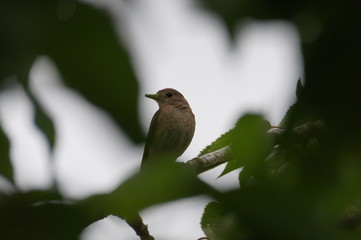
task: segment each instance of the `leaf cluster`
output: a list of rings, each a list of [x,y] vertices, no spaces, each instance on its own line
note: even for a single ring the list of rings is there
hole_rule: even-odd
[[[294,23],[303,39],[310,39],[314,31],[312,19],[320,23],[321,31],[312,41],[302,41],[306,80],[304,87],[299,83],[297,89],[297,102],[290,108],[281,124],[286,132],[278,143],[265,134],[271,125],[259,115],[251,114],[241,116],[235,127],[203,150],[200,155],[217,150],[227,145],[231,146],[231,159],[225,167],[222,176],[234,170],[239,170],[239,187],[231,191],[219,192],[200,180],[192,170],[180,164],[164,164],[168,161],[157,161],[131,177],[111,193],[99,195],[76,201],[67,201],[59,194],[54,182],[54,189],[24,193],[0,194],[0,239],[77,239],[84,228],[93,222],[110,214],[125,218],[131,217],[140,210],[150,206],[191,196],[206,195],[214,200],[206,206],[200,225],[209,240],[236,239],[360,239],[361,227],[360,191],[361,187],[361,110],[360,91],[361,87],[359,62],[361,35],[356,26],[360,25],[359,11],[352,1],[282,1],[278,0],[236,1],[199,0],[204,6],[222,19],[233,37],[238,25],[244,18],[251,17],[264,20],[282,19]],[[56,63],[67,85],[83,94],[89,101],[108,112],[119,126],[134,143],[142,142],[144,136],[140,129],[137,104],[138,83],[126,50],[119,40],[107,15],[102,11],[82,2],[71,0],[63,1],[13,0],[0,2],[0,77],[2,91],[7,91],[3,79],[14,74],[26,91],[35,107],[36,124],[48,137],[49,145],[56,145],[56,130],[51,119],[31,92],[28,79],[29,70],[34,60],[40,55],[46,54]],[[0,127],[0,173],[14,183],[13,170],[9,155],[9,141]],[[291,130],[306,122],[321,119],[328,127],[319,135],[305,138],[300,142]]]

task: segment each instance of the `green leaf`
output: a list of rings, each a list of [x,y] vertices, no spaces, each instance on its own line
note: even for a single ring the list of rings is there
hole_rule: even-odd
[[[211,202],[205,207],[201,222],[201,227],[203,231],[209,240],[214,240],[241,239],[242,234],[240,229],[239,224],[235,215],[227,211],[220,203],[215,202]]]
[[[0,197],[0,225],[1,239],[14,240],[18,239],[61,240],[67,239],[71,240],[79,239],[80,234],[84,229],[87,226],[95,220],[89,217],[88,212],[83,209],[78,208],[74,205],[70,204],[60,203],[60,195],[49,192],[29,192],[27,193],[17,193],[13,195]]]
[[[231,37],[232,39],[233,37],[234,39],[237,28],[236,28],[238,23],[241,16],[245,14],[245,10],[247,10],[247,5],[246,1],[232,1],[228,0],[224,1],[210,0],[202,0],[203,6],[208,10],[215,13],[219,16],[221,17],[221,19],[224,23],[227,30]]]
[[[281,127],[286,127],[295,111],[298,106],[298,101],[300,101],[302,93],[304,88],[302,84],[301,80],[300,78],[297,82],[296,91],[296,103],[292,104],[289,108],[281,121],[279,125]]]
[[[1,126],[0,124],[0,174],[1,174],[7,178],[7,179],[13,183],[14,181],[13,170],[9,154],[10,146],[8,139]]]
[[[304,85],[303,87],[302,83],[300,78],[297,82],[296,91],[296,99],[299,100],[301,99],[302,92],[304,91]]]
[[[1,78],[13,74],[28,88],[28,74],[33,61],[40,55],[48,55],[57,65],[67,85],[77,90],[87,98],[92,103],[108,112],[129,137],[136,143],[143,141],[144,137],[138,116],[138,83],[126,51],[122,46],[111,21],[106,13],[81,2],[71,0],[61,1],[51,0],[47,1],[35,0],[31,1],[23,0],[15,0],[11,1],[1,1],[0,6],[0,20],[1,38],[0,52],[4,53],[0,57],[0,63],[4,63],[0,68]],[[41,128],[48,129],[49,124],[45,123]]]
[[[266,159],[265,164],[266,170],[269,175],[273,175],[278,173],[281,169],[283,167],[284,167],[289,159],[287,156],[287,151],[281,147],[276,145]]]
[[[157,204],[207,193],[216,194],[214,190],[197,178],[195,172],[186,165],[179,163],[172,163],[165,161],[153,161],[150,159],[147,164],[142,168],[141,172],[136,174],[130,178],[110,194],[101,195],[95,196],[85,200],[79,204],[88,208],[95,209],[100,212],[110,214],[114,214],[121,217],[126,218],[144,208]]]
[[[56,135],[56,130],[54,124],[52,120],[48,115],[46,111],[41,105],[38,101],[33,95],[31,91],[28,91],[28,89],[25,89],[28,96],[33,104],[34,110],[35,119],[34,120],[37,127],[44,133],[47,138],[50,148],[53,149],[55,145]]]
[[[287,188],[274,185],[272,181],[259,184],[255,184],[250,187],[242,188],[236,191],[233,191],[225,195],[221,202],[225,206],[233,211],[239,221],[246,227],[244,232],[248,235],[245,239],[345,239],[340,236],[336,237],[337,221],[340,216],[340,205],[334,206],[328,212],[324,210],[331,200],[330,199],[327,191],[323,191],[313,192],[313,190],[294,185]]]
[[[204,148],[199,154],[198,156],[201,156],[215,151],[227,146],[231,144],[236,127],[234,127],[234,128],[223,134],[214,141],[209,145]]]
[[[214,141],[209,145],[204,148],[199,154],[198,156],[201,156],[211,152],[213,152],[222,148],[230,144],[231,142],[231,137],[233,129],[232,129],[227,132],[223,134]]]
[[[36,101],[36,103],[34,107],[35,113],[35,122],[36,124],[42,131],[47,137],[49,143],[51,148],[52,148],[55,146],[55,142],[56,132],[55,127],[52,121],[43,109]],[[35,103],[35,101],[32,102]]]
[[[83,4],[78,4],[73,17],[66,21],[58,22],[56,34],[50,41],[49,54],[57,64],[67,84],[80,92],[91,102],[107,111],[122,128],[134,142],[140,143],[144,138],[138,116],[138,84],[128,55],[125,49],[121,46],[120,41],[108,16],[102,12]]]
[[[266,134],[266,131],[271,127],[269,123],[260,116],[258,115],[247,114],[241,118],[237,123],[235,128],[232,132],[231,159],[227,164],[224,170],[220,176],[222,176],[232,171],[240,168],[244,165],[248,172],[249,170],[253,175],[261,171],[263,167],[262,166],[263,161],[269,152],[271,148],[271,142],[269,138]]]
[[[213,0],[200,0],[204,7],[206,9],[220,17],[224,23],[229,34],[232,39],[234,38],[238,27],[240,26],[243,19],[249,19],[249,18],[266,20],[275,19],[291,19],[294,14],[304,10],[305,8],[309,7],[308,1],[304,1],[304,3],[299,4],[295,4],[290,2],[277,0],[260,0],[256,1],[252,0],[244,0],[240,1],[228,0],[221,1]]]

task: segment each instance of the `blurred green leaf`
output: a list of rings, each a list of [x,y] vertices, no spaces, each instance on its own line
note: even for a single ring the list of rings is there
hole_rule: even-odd
[[[298,103],[297,103],[301,98],[302,93],[304,88],[302,84],[301,80],[300,78],[297,82],[296,91],[296,102],[292,105],[291,105],[282,119],[279,125],[281,127],[286,127],[287,125],[291,120],[290,118],[294,115],[293,111],[294,112],[296,108]]]
[[[361,71],[357,60],[361,54],[361,50],[358,46],[361,39],[361,31],[353,26],[361,25],[361,21],[358,9],[355,5],[356,1],[333,1],[331,5],[332,9],[327,13],[328,19],[320,19],[324,25],[322,27],[322,32],[316,41],[312,44],[304,46],[305,68],[307,79],[302,100],[302,107],[305,109],[297,116],[299,117],[306,112],[312,112],[319,115],[327,123],[330,128],[328,139],[332,141],[339,146],[353,144],[361,141],[361,104],[360,95],[361,83],[360,79]]]
[[[153,205],[166,202],[207,193],[216,194],[215,190],[211,188],[196,177],[196,173],[191,169],[183,164],[177,163],[172,163],[165,161],[150,161],[151,163],[142,168],[141,172],[136,174],[125,182],[110,194],[95,196],[85,200],[79,204],[88,208],[97,209],[108,214],[114,214],[124,218],[128,217],[142,209]]]
[[[309,189],[294,185],[293,188],[282,189],[271,183],[264,183],[231,192],[225,196],[222,202],[229,210],[234,212],[238,218],[238,221],[242,222],[245,227],[245,232],[249,238],[254,239],[338,239],[344,239],[337,226],[342,217],[342,210],[340,202],[330,204],[330,198],[333,198],[327,190],[317,192],[317,189]],[[333,208],[326,212],[324,210],[325,208]]]
[[[264,163],[264,167],[266,171],[269,176],[273,176],[281,172],[285,172],[290,165],[295,164],[296,161],[300,161],[301,160],[297,158],[303,158],[301,161],[305,161],[305,159],[317,159],[320,154],[320,145],[319,141],[315,138],[310,138],[304,144],[300,144],[296,143],[291,146],[284,146],[283,144],[275,146],[267,157]],[[291,136],[286,139],[289,142],[291,142]]]
[[[41,55],[46,54],[55,61],[67,85],[77,90],[91,102],[107,111],[132,140],[137,143],[141,142],[144,138],[138,118],[138,105],[137,101],[138,91],[138,84],[126,51],[121,45],[119,38],[109,18],[104,12],[81,2],[69,0],[63,1],[14,0],[10,1],[2,1],[0,5],[0,33],[3,37],[0,41],[0,61],[5,64],[0,66],[0,79],[12,74],[16,74],[18,79],[27,87],[29,70],[35,58]],[[41,127],[51,140],[52,134],[48,122]]]
[[[55,201],[60,199],[58,194],[47,192],[30,192],[28,193],[17,193],[13,195],[0,197],[0,232],[1,239],[14,240],[22,239],[37,240],[47,240],[51,239],[55,240],[74,239],[79,239],[80,233],[94,220],[89,218],[88,219],[88,214],[70,204],[66,204]],[[53,202],[46,202],[44,201],[52,201]]]
[[[198,156],[200,156],[213,152],[229,145],[230,145],[233,139],[234,132],[236,131],[236,125],[234,128],[223,134],[214,141],[209,145],[204,148],[199,154]]]
[[[120,40],[109,18],[104,13],[82,4],[78,4],[74,16],[67,21],[58,22],[57,36],[52,39],[52,43],[48,50],[50,55],[59,66],[62,74],[67,84],[80,92],[93,103],[107,111],[117,122],[133,141],[138,142],[142,141],[144,137],[141,128],[138,117],[138,83],[128,56],[124,48],[121,47]],[[61,37],[61,45],[59,45],[59,37]]]
[[[55,145],[55,136],[56,130],[55,132],[55,127],[52,121],[49,117],[44,111],[42,107],[37,103],[35,105],[34,111],[35,109],[35,122],[38,127],[42,130],[42,132],[46,134],[51,148],[53,148]]]
[[[361,24],[361,19],[359,15],[359,2],[354,0],[338,1],[308,1],[262,0],[228,1],[202,0],[203,6],[222,18],[233,37],[237,26],[246,18],[269,20],[288,20],[294,23],[299,32],[301,38],[306,80],[305,88],[301,97],[289,126],[296,126],[306,120],[322,119],[326,121],[334,131],[335,137],[330,136],[330,140],[339,140],[340,144],[345,143],[344,139],[353,138],[350,142],[360,142],[361,134],[361,110],[360,92],[361,86],[360,76],[361,70],[358,63],[361,50],[358,46],[361,39],[361,31],[355,27]]]
[[[301,97],[302,91],[303,93],[304,85],[303,87],[302,83],[300,78],[297,82],[296,91],[296,100],[300,99]]]
[[[203,231],[207,237],[208,240],[235,239],[242,239],[242,235],[240,227],[236,217],[231,213],[226,210],[220,203],[215,202],[211,202],[205,207],[201,222],[201,226]]]
[[[0,174],[1,174],[7,178],[7,179],[13,183],[14,181],[13,170],[9,154],[10,146],[8,139],[1,126],[0,124]]]
[[[222,18],[232,35],[243,18],[272,19],[286,19],[294,22],[301,36],[306,82],[301,94],[296,91],[298,101],[294,108],[286,114],[291,117],[282,126],[289,129],[313,118],[324,120],[328,128],[322,139],[309,139],[305,143],[297,144],[287,135],[283,141],[290,143],[280,146],[264,161],[270,149],[268,141],[263,135],[267,129],[259,116],[251,115],[240,121],[236,128],[214,142],[204,153],[216,150],[232,142],[233,162],[226,166],[225,172],[245,166],[239,177],[246,181],[266,173],[268,178],[259,178],[253,184],[243,185],[239,190],[221,194],[204,184],[188,169],[160,162],[132,177],[111,194],[95,196],[70,206],[64,205],[46,205],[30,206],[36,201],[49,198],[45,196],[31,197],[20,195],[19,199],[0,196],[0,218],[1,238],[10,239],[14,236],[23,239],[48,239],[56,233],[55,239],[74,239],[89,219],[85,216],[115,214],[124,217],[148,206],[189,196],[208,194],[220,202],[207,205],[201,226],[211,240],[224,232],[240,231],[239,225],[227,224],[231,212],[241,226],[246,239],[318,239],[360,239],[361,231],[359,222],[345,218],[358,215],[361,191],[361,153],[360,149],[361,137],[360,66],[359,62],[361,36],[359,27],[361,20],[357,1],[297,1],[265,0],[225,1],[203,0],[207,7]],[[136,143],[142,138],[137,118],[137,84],[132,76],[124,50],[119,47],[107,17],[86,5],[70,1],[46,1],[26,1],[15,0],[0,2],[0,33],[2,37],[0,41],[0,81],[10,74],[17,73],[19,79],[26,85],[28,71],[34,59],[40,54],[47,54],[56,62],[67,84],[81,92],[90,101],[108,111]],[[284,166],[283,161],[287,161],[287,167],[277,171]],[[118,57],[108,57],[115,52]]]
[[[212,0],[200,0],[204,7],[205,8],[219,16],[225,24],[228,31],[231,37],[234,38],[237,29],[240,25],[242,20],[249,18],[254,18],[262,20],[279,19],[291,19],[293,15],[301,11],[305,11],[313,6],[313,10],[318,9],[320,4],[314,1],[305,0],[303,1],[270,0],[245,0],[241,1],[227,0],[222,1]]]
[[[262,118],[261,116],[257,115],[247,114],[238,121],[234,130],[232,133],[231,156],[231,160],[227,164],[224,170],[220,176],[222,176],[234,170],[244,166],[253,174],[262,171],[262,163],[269,152],[271,148],[271,142],[267,135],[266,136],[266,131],[271,127],[269,123]]]
[[[287,151],[279,146],[275,146],[277,147],[274,147],[268,156],[265,162],[265,166],[267,170],[268,173],[272,175],[277,174],[280,170],[282,168],[286,165],[289,159],[287,156]]]
[[[55,145],[56,137],[56,130],[53,122],[51,118],[47,115],[46,111],[41,105],[38,101],[33,95],[31,91],[27,91],[27,93],[33,104],[34,110],[35,119],[34,120],[37,127],[41,129],[44,134],[46,135],[50,148],[53,149]]]

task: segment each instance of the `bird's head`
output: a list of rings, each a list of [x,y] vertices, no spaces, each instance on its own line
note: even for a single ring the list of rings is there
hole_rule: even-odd
[[[188,105],[188,103],[187,101],[181,93],[174,89],[170,88],[167,88],[160,90],[155,94],[145,94],[146,97],[153,99],[159,104],[159,108],[160,107],[167,105]]]

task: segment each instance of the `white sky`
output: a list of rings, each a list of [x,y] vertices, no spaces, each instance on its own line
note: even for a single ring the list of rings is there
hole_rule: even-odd
[[[263,114],[274,125],[278,124],[293,99],[296,82],[302,74],[302,69],[298,38],[294,28],[286,22],[257,22],[249,20],[238,33],[234,50],[230,47],[228,37],[223,25],[216,17],[195,7],[190,0],[140,0],[129,9],[119,1],[103,1],[101,5],[110,12],[128,46],[140,80],[140,114],[145,131],[147,129],[151,118],[157,108],[157,103],[143,97],[145,93],[154,93],[160,89],[167,87],[175,88],[182,92],[190,104],[196,116],[197,124],[195,136],[190,146],[179,161],[187,160],[197,155],[201,149],[231,128],[241,115],[249,111]],[[56,68],[48,58],[42,57],[37,60],[31,72],[33,90],[42,101],[56,125],[58,137],[54,154],[50,156],[44,136],[31,123],[33,112],[30,102],[20,87],[13,87],[11,91],[0,95],[0,120],[10,136],[17,183],[22,189],[45,188],[49,185],[53,168],[65,196],[76,198],[84,197],[96,193],[111,191],[138,168],[143,149],[132,145],[104,111],[95,107],[89,103],[78,93],[64,86]],[[209,199],[200,197],[178,201],[147,209],[141,213],[151,232],[158,239],[196,239],[203,236],[199,224],[202,212]],[[122,221],[113,217],[108,218],[92,225],[83,234],[82,240],[123,239],[137,239],[133,231]],[[222,190],[237,187],[237,172],[216,179],[224,167],[219,167],[200,176],[204,180]],[[55,164],[49,165],[49,158]],[[175,221],[169,221],[170,216]],[[101,143],[95,139],[102,139]]]

